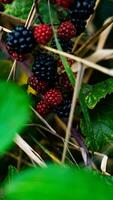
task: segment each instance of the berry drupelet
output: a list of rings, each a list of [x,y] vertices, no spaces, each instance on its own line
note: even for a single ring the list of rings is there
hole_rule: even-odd
[[[46,82],[46,81],[50,83],[50,82],[54,81],[55,78],[57,74],[57,63],[55,58],[47,53],[40,53],[36,58],[34,62],[32,67],[32,71],[36,77],[40,80],[42,80]]]
[[[21,62],[24,60],[24,55],[23,54],[19,54],[9,49],[11,48],[8,46],[6,48],[9,54],[12,58],[13,59],[14,59]]]
[[[36,91],[43,93],[48,89],[48,87],[47,83],[41,80],[38,80],[37,77],[36,77],[33,75],[29,77],[28,80],[28,84]]]
[[[58,37],[64,40],[68,40],[71,39],[76,36],[76,31],[75,26],[70,22],[72,21],[64,21],[66,22],[62,22],[60,26],[59,26],[57,31]]]
[[[73,2],[70,6],[68,10],[68,15],[69,19],[73,22],[71,23],[74,23],[77,31],[77,35],[78,35],[84,31],[87,19],[89,18],[92,13],[93,15],[94,9],[94,8],[96,0],[77,0]]]
[[[55,2],[57,5],[62,7],[66,9],[70,6],[73,1],[74,0],[55,0]]]
[[[29,53],[33,48],[35,43],[34,44],[34,39],[33,35],[32,30],[28,29],[23,26],[17,26],[11,31],[13,32],[8,33],[7,38],[7,46],[9,46],[10,50],[15,52],[21,54]]]
[[[52,34],[52,30],[51,26],[50,26],[46,24],[41,24],[37,26],[34,28],[34,37],[36,41],[40,44],[46,45],[51,39],[53,32]]]
[[[47,113],[48,115],[51,109],[50,108],[50,106],[45,102],[47,101],[42,100],[37,104],[36,109],[36,110],[42,117],[46,117]]]
[[[57,66],[62,70],[64,70],[64,66],[61,60],[59,59],[57,62]],[[70,67],[71,67],[74,62],[75,61],[71,59],[67,59],[67,61]]]
[[[0,3],[9,4],[13,2],[13,0],[0,0]]]
[[[59,117],[64,118],[68,118],[69,116],[69,114],[71,106],[71,99],[69,98],[65,98],[61,104],[55,108],[54,107],[54,111]]]
[[[60,38],[58,38],[58,40],[61,46],[63,51],[69,53],[71,53],[73,47],[73,43],[72,40],[69,40],[67,41]],[[53,38],[51,43],[51,47],[57,49],[56,44],[54,38]]]
[[[57,105],[61,104],[61,103],[63,99],[61,91],[58,89],[54,88],[52,89],[51,89],[45,93],[44,97],[42,98],[49,104],[47,105],[53,106],[57,106]]]
[[[62,73],[59,77],[59,82],[58,83],[60,87],[61,87],[64,92],[65,89],[67,93],[73,91],[73,89],[72,84],[71,84],[69,79],[66,73]]]

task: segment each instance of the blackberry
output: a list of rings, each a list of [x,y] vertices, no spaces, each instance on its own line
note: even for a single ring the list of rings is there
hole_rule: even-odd
[[[71,101],[73,101],[69,98],[65,98],[61,104],[55,108],[54,107],[54,111],[59,117],[64,118],[68,118],[69,116],[71,105]]]
[[[33,30],[27,29],[23,26],[17,26],[11,31],[13,32],[8,33],[7,38],[7,45],[9,46],[10,50],[20,54],[27,53],[29,53],[32,49],[34,46],[34,39],[32,31]]]
[[[33,75],[29,77],[27,83],[28,81],[28,83],[34,90],[42,93],[46,91],[48,88],[47,82],[46,84],[44,81],[40,81],[37,79],[38,78]]]
[[[57,63],[54,57],[46,53],[40,53],[36,58],[32,67],[32,71],[36,77],[40,80],[47,81],[49,84],[52,81],[54,81],[57,74]]]
[[[77,36],[81,34],[81,33],[85,31],[86,23],[86,21],[83,21],[79,19],[75,19],[74,24],[77,24],[75,25],[76,27],[76,34]]]
[[[69,18],[72,22],[73,23],[75,24],[76,29],[78,29],[77,31],[78,35],[84,31],[86,23],[86,21],[94,11],[94,8],[96,0],[77,0],[73,2],[70,6],[68,10],[68,16]]]
[[[0,0],[0,3],[9,4],[13,2],[13,0]]]
[[[43,100],[42,100],[39,102],[38,103],[36,107],[36,111],[43,117],[46,117],[47,115],[47,113],[48,115],[51,110],[49,105]]]
[[[73,47],[73,43],[72,40],[65,41],[65,40],[58,38],[58,40],[64,52],[71,53]],[[54,38],[53,38],[51,43],[51,47],[57,49],[56,44]]]
[[[55,3],[59,6],[64,7],[66,10],[68,8],[73,1],[74,0],[55,0]]]
[[[64,21],[66,22],[62,22],[58,28],[57,31],[58,37],[64,39],[64,40],[68,40],[74,38],[76,35],[76,30],[74,24],[70,21]]]
[[[43,98],[44,99],[47,104],[48,102],[48,105],[52,106],[56,106],[60,104],[61,104],[62,100],[63,102],[63,97],[61,91],[59,89],[55,88],[48,90],[45,94]]]
[[[37,26],[34,28],[34,37],[36,41],[40,44],[46,45],[51,39],[52,35],[53,35],[51,26],[50,26],[46,24],[41,24]]]

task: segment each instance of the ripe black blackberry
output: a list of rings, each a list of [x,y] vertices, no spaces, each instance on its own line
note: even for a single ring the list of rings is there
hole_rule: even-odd
[[[94,11],[94,8],[96,0],[77,0],[73,2],[70,6],[68,10],[68,15],[69,19],[73,22],[71,23],[74,23],[77,30],[77,33],[78,35],[84,31],[86,23],[86,21]]]
[[[72,40],[64,41],[66,40],[60,39],[58,37],[58,40],[64,52],[71,53],[73,47],[73,43]],[[51,47],[57,49],[56,44],[54,38],[53,38],[51,43]]]
[[[54,107],[54,111],[59,117],[64,118],[68,118],[69,116],[69,114],[71,106],[71,100],[72,102],[71,98],[65,98],[61,104],[55,108]]]
[[[36,77],[40,80],[47,81],[49,83],[55,80],[55,78],[57,74],[57,64],[56,59],[52,56],[46,53],[40,53],[36,58],[34,62],[32,67],[32,71]]]
[[[35,43],[34,44],[34,39],[32,31],[33,30],[27,29],[23,26],[17,26],[11,31],[13,32],[8,33],[7,38],[7,45],[9,46],[10,50],[15,52],[21,54],[29,53],[32,49],[33,48]]]

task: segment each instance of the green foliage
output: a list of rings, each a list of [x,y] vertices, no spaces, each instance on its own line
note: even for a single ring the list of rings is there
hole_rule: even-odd
[[[106,97],[107,94],[109,94],[113,93],[113,78],[110,78],[102,82],[96,84],[92,86],[90,85],[86,85],[82,88],[84,89],[82,90],[84,95],[85,101],[86,104],[89,109],[93,109],[101,99]]]
[[[22,173],[16,177],[15,178],[11,183],[6,185],[5,188],[5,199],[8,200],[18,200],[22,199],[27,200],[35,200],[38,198],[39,200],[43,200],[47,199],[52,200],[59,200],[63,199],[76,200],[74,199],[81,200],[99,200],[101,199],[106,200],[111,197],[113,196],[113,192],[112,185],[106,183],[105,179],[103,178],[91,171],[72,168],[67,167],[51,166],[47,167],[49,168],[44,169],[40,169],[40,168],[28,170]]]
[[[26,0],[28,1],[24,0],[23,1],[21,0],[15,0],[13,3],[9,4],[6,5],[6,8],[5,13],[18,17],[24,19],[26,19],[33,3],[33,0]]]
[[[27,96],[21,88],[16,85],[12,83],[4,82],[0,82],[0,138],[0,154],[4,152],[5,149],[9,146],[17,132],[20,131],[24,124],[28,119],[29,115],[29,101]]]
[[[9,60],[1,59],[0,62],[0,80],[4,80],[7,79],[8,76],[11,68],[12,66],[12,62]]]
[[[27,19],[27,17],[33,3],[33,0],[29,0],[25,1],[27,0],[20,1],[22,0],[17,0],[15,1],[11,4],[6,5],[6,8],[5,13],[18,17],[18,18]],[[50,24],[49,10],[48,9],[47,0],[44,0],[40,2],[39,7],[39,13],[41,16],[43,20],[43,22]],[[55,5],[51,4],[51,11],[54,25],[55,24],[59,24],[60,22],[58,18],[58,15],[57,10]],[[40,22],[38,21],[37,21],[38,23]]]
[[[91,125],[93,128],[93,135],[90,136],[88,133],[86,128],[87,128],[86,124],[84,120],[81,121],[81,126],[82,132],[88,137],[86,137],[88,145],[91,149],[92,145],[92,141],[94,144],[94,149],[97,150],[101,150],[104,146],[110,142],[112,142],[113,138],[113,103],[112,105],[113,100],[113,96],[112,95],[105,97],[105,100],[98,104],[94,110],[90,111],[90,121]]]
[[[39,7],[39,12],[42,18],[45,23],[50,24],[51,22],[50,21],[49,10],[47,2],[47,0],[44,0],[40,2]],[[58,18],[58,15],[56,7],[54,4],[51,4],[51,12],[53,23],[54,24],[60,24],[60,22]]]
[[[84,133],[88,133],[86,135],[88,139],[89,137],[90,143],[90,147],[93,151],[95,147],[94,139],[93,128],[92,126],[90,117],[88,108],[87,108],[84,98],[84,96],[81,90],[80,92],[79,98],[80,104],[80,105],[83,115],[83,121],[80,121],[85,123],[84,124],[84,126],[83,125],[83,123],[80,124],[82,124],[81,127],[83,133],[86,132]],[[84,128],[82,128],[85,127],[85,131],[84,132]]]
[[[16,168],[14,166],[10,165],[8,168],[8,175],[6,179],[10,184],[10,181],[12,181],[12,179],[18,172]]]

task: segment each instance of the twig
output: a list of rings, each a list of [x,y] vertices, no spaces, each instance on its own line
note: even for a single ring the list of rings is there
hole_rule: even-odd
[[[56,132],[48,123],[39,113],[35,111],[35,110],[31,105],[30,107],[31,109],[42,122],[52,131],[52,133],[56,134]]]
[[[86,42],[86,43],[81,46],[78,51],[75,52],[76,55],[81,55],[82,56],[86,53],[86,49],[88,48],[97,41],[100,34],[113,23],[113,17],[111,17],[110,21],[103,25],[103,27],[99,30],[87,41]]]
[[[46,167],[46,164],[45,163],[37,152],[34,151],[22,138],[17,134],[15,139],[14,140],[15,143],[27,154],[30,158],[31,159],[40,166],[42,167]]]
[[[80,63],[84,64],[83,67],[87,66],[99,71],[106,74],[110,76],[113,76],[113,70],[111,69],[106,68],[92,62],[87,60],[84,58],[84,59],[80,57],[75,56],[71,54],[69,54],[65,52],[60,51],[56,49],[46,46],[41,45],[42,48],[52,52],[56,54],[61,55],[76,61],[76,62],[80,62]]]
[[[11,70],[7,79],[7,81],[9,81],[13,73],[14,72],[17,65],[17,61],[15,59],[14,62],[12,66]]]
[[[74,113],[77,100],[79,93],[80,88],[82,81],[83,72],[83,68],[82,65],[80,65],[79,70],[77,76],[76,82],[75,84],[73,97],[72,102],[71,108],[69,116],[69,119],[66,131],[66,135],[65,139],[63,152],[62,157],[62,163],[66,162],[65,161],[67,151],[68,143],[71,133],[71,129],[73,120],[73,117]]]

